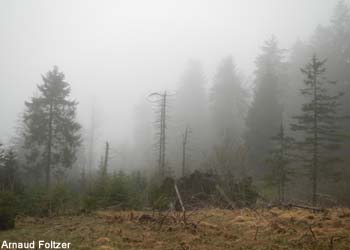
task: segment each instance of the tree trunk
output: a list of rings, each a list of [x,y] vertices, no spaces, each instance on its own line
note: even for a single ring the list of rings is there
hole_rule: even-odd
[[[103,168],[103,174],[102,172],[103,179],[105,179],[107,175],[108,162],[109,154],[109,144],[110,143],[106,142],[105,152],[105,156]]]
[[[314,133],[313,154],[313,158],[312,187],[312,205],[315,207],[317,204],[317,192],[318,172],[318,121],[317,114],[318,116],[317,107],[317,77],[315,73],[314,78]]]
[[[183,137],[183,146],[182,150],[183,148],[182,157],[182,174],[183,178],[185,176],[186,168],[186,149],[188,133],[188,127],[186,127],[185,133]]]
[[[46,175],[46,187],[48,191],[50,190],[51,182],[51,157],[52,139],[52,129],[53,111],[53,105],[52,100],[50,104],[49,115],[49,120],[48,137],[47,152],[47,156]]]
[[[281,127],[281,156],[282,162],[280,172],[280,202],[284,203],[285,181],[285,170],[284,165],[285,157],[285,139],[283,122],[282,120]]]

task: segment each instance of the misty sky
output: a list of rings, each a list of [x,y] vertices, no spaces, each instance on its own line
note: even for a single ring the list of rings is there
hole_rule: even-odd
[[[205,75],[210,86],[217,65],[224,56],[232,55],[238,67],[246,76],[250,76],[254,68],[254,61],[264,40],[275,34],[283,48],[288,48],[299,38],[307,41],[318,24],[327,24],[337,0],[230,0],[178,0],[174,1],[158,0],[137,1],[131,0],[119,1],[55,0],[0,0],[0,141],[5,142],[13,135],[17,119],[24,108],[24,101],[29,99],[36,91],[36,85],[42,83],[41,76],[57,64],[66,75],[66,80],[71,84],[72,96],[79,101],[79,120],[86,125],[93,100],[95,100],[100,126],[100,136],[104,141],[107,136],[112,139],[116,139],[121,143],[129,140],[132,130],[132,119],[135,105],[141,98],[149,93],[166,89],[174,90],[188,60],[197,59],[203,63]]]

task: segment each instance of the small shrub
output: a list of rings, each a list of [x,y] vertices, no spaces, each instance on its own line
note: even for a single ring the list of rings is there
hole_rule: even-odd
[[[172,178],[168,177],[163,180],[163,181],[160,186],[154,184],[150,187],[148,196],[149,198],[149,202],[152,208],[155,209],[160,210],[164,210],[168,208],[171,202],[175,201],[175,193],[174,186],[175,180]]]
[[[83,199],[83,209],[86,211],[90,212],[96,210],[98,207],[98,200],[96,196],[90,195],[86,195]]]
[[[0,230],[6,230],[11,229],[15,227],[15,218],[17,213],[16,208],[16,198],[14,194],[10,192],[0,192]]]
[[[28,188],[21,196],[21,200],[19,208],[21,213],[31,216],[47,216],[49,211],[49,199],[48,194],[44,188],[40,186],[33,186],[35,187]]]
[[[55,213],[57,215],[64,214],[70,209],[75,206],[73,204],[74,197],[72,192],[68,187],[68,186],[60,184],[61,185],[57,185],[52,189],[51,200],[51,212]]]

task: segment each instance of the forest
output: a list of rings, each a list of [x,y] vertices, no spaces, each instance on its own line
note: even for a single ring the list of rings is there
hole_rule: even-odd
[[[130,96],[122,90],[104,89],[112,95],[89,97],[88,106],[84,97],[81,105],[75,81],[74,67],[64,72],[64,65],[39,67],[47,70],[33,73],[37,78],[24,80],[31,83],[30,91],[16,97],[21,103],[16,121],[12,123],[10,135],[4,128],[0,138],[0,249],[7,249],[167,249],[350,249],[350,117],[350,1],[341,0],[334,3],[325,24],[318,24],[306,39],[295,39],[285,48],[278,34],[265,36],[260,42],[252,62],[253,68],[250,73],[241,71],[239,58],[227,51],[209,71],[206,63],[188,56],[181,66],[182,73],[176,76],[174,88],[160,85],[145,86],[139,97]],[[94,75],[98,69],[87,68],[82,79],[98,80]],[[7,112],[12,110],[8,102],[1,102],[3,115],[0,121],[6,121]],[[131,111],[131,122],[126,122],[118,112],[123,109]],[[126,69],[132,75],[143,74],[131,67]],[[157,74],[166,69],[165,65],[148,74]],[[0,82],[1,92],[6,93],[6,86]],[[93,54],[80,60],[95,60]],[[45,245],[39,246],[39,240],[52,243]],[[3,68],[14,67],[0,61]],[[129,135],[131,139],[127,144],[123,138]],[[106,67],[100,74],[105,74],[110,68]],[[103,118],[108,109],[114,111]],[[116,108],[114,99],[121,100]],[[139,85],[130,86],[131,92]]]

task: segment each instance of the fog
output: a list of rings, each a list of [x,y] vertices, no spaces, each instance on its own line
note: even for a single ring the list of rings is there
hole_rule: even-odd
[[[97,113],[101,140],[111,139],[119,143],[129,142],[132,138],[132,124],[135,105],[152,92],[165,90],[174,91],[188,59],[197,59],[203,64],[204,72],[209,88],[218,63],[224,57],[231,54],[239,70],[249,80],[254,69],[254,61],[263,42],[273,34],[277,37],[281,48],[288,48],[298,39],[307,39],[318,24],[327,24],[336,1],[299,0],[235,1],[153,1],[84,1],[9,0],[0,2],[0,94],[2,119],[0,125],[0,140],[6,142],[12,137],[19,115],[24,110],[24,100],[28,100],[36,91],[36,85],[41,83],[41,76],[56,65],[65,73],[67,81],[71,84],[72,96],[79,102],[78,115],[83,126],[88,123],[93,102]]]
[[[204,208],[251,208],[294,207],[324,212],[323,207],[350,206],[350,0],[211,0],[112,0],[2,0],[0,7],[0,204],[9,197],[20,206],[18,213],[32,216],[89,213],[100,209],[166,211],[183,211],[183,229],[187,230],[186,211]],[[9,205],[9,228],[14,226],[16,211]],[[323,237],[325,246],[331,237]],[[0,215],[0,231],[4,219]],[[257,227],[254,242],[256,243],[258,231]],[[149,222],[159,221],[152,217]]]

